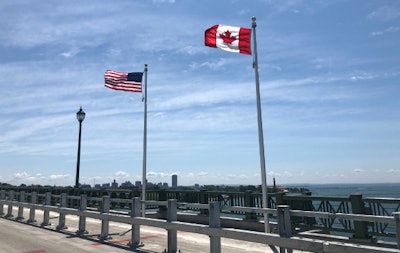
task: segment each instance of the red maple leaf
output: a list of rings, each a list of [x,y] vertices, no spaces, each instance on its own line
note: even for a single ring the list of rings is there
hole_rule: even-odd
[[[231,32],[228,30],[223,33],[218,35],[223,39],[224,44],[225,43],[230,44],[236,40],[236,37],[235,36],[231,36]]]

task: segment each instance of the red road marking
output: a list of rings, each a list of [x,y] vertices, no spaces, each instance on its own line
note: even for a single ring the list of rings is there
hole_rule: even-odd
[[[144,240],[153,238],[162,237],[166,235],[160,234],[158,235],[151,235],[140,237],[141,240]]]
[[[127,242],[130,242],[129,238],[124,240],[115,240],[111,241],[97,242],[92,244],[92,246],[99,246],[105,244],[115,244]],[[165,236],[166,235],[160,234],[158,235],[152,235],[144,236],[140,237],[140,240],[144,240],[154,238]],[[31,253],[31,252],[25,252],[27,253]],[[33,252],[32,253],[36,253],[37,252]],[[38,253],[40,253],[39,251]]]
[[[45,250],[34,250],[34,251],[20,252],[23,253],[44,253],[47,251]]]

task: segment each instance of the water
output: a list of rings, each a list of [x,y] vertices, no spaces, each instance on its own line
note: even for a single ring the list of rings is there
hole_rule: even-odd
[[[380,183],[378,184],[308,184],[300,185],[300,184],[291,186],[289,187],[305,188],[309,189],[313,196],[326,197],[347,197],[353,194],[361,194],[363,198],[396,198],[400,199],[400,183]],[[396,211],[395,209],[399,208],[397,204],[383,204],[383,205],[389,213]],[[394,223],[389,223],[384,231],[390,233],[395,233],[396,228]],[[386,237],[382,237],[378,236],[377,239],[390,242],[394,242],[397,240],[394,238]],[[349,236],[353,235],[340,232],[332,232],[331,230],[331,234]],[[336,226],[341,227],[338,221],[334,221]],[[371,226],[368,230],[371,231]]]
[[[400,183],[382,183],[378,184],[307,184],[301,185],[299,184],[290,186],[290,187],[305,188],[309,189],[312,193],[312,196],[330,196],[347,197],[353,194],[360,194],[364,197],[385,198],[400,198]]]

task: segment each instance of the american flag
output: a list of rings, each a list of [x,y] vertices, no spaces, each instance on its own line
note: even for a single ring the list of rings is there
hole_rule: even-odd
[[[142,80],[143,72],[134,72],[130,73],[118,72],[110,70],[107,70],[104,75],[105,81],[105,87],[116,90],[120,90],[130,92],[142,92]]]

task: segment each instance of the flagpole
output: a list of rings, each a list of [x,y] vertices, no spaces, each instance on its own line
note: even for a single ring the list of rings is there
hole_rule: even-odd
[[[268,201],[267,203],[268,197],[266,179],[266,175],[265,162],[263,133],[262,122],[262,117],[260,97],[259,79],[258,62],[257,52],[256,33],[256,17],[252,16],[252,29],[254,46],[253,51],[254,51],[253,62],[253,67],[255,70],[256,89],[257,105],[258,130],[259,141],[259,145],[260,161],[261,169],[262,191],[262,202],[263,208],[268,208]],[[265,232],[268,233],[270,232],[268,213],[264,213],[264,218]]]
[[[142,177],[142,217],[146,217],[145,216],[146,203],[145,205],[146,198],[146,187],[147,183],[146,176],[146,172],[147,152],[147,73],[148,69],[147,68],[147,64],[145,64],[144,67],[144,125],[143,146],[143,156]]]

